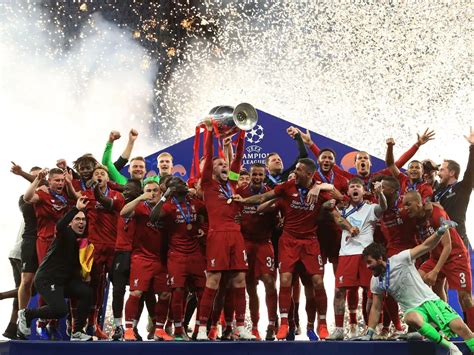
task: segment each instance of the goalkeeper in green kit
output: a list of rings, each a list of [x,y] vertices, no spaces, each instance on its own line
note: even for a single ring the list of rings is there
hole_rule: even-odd
[[[414,328],[421,334],[430,340],[450,350],[450,355],[463,354],[457,346],[444,338],[431,324],[435,324],[447,337],[458,335],[463,338],[470,351],[474,353],[474,335],[462,319],[446,302],[442,301],[422,279],[415,266],[415,260],[435,248],[444,235],[452,228],[456,226],[455,222],[442,219],[441,227],[421,244],[411,249],[405,250],[387,259],[385,249],[381,244],[373,243],[366,247],[363,252],[368,268],[372,271],[371,290],[373,297],[373,301],[368,324],[369,328],[366,335],[358,338],[358,340],[371,340],[380,315],[384,295],[389,294],[398,302],[405,315],[404,319],[406,323]]]

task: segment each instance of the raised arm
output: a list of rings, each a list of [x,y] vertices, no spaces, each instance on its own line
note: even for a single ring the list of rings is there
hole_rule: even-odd
[[[468,163],[466,167],[466,169],[463,176],[463,180],[460,182],[466,189],[470,189],[474,188],[474,131],[471,126],[470,129],[470,135],[468,136],[464,136],[470,145],[469,150],[469,154]]]
[[[110,198],[103,194],[101,190],[100,189],[99,183],[94,183],[93,188],[94,196],[97,201],[108,211],[112,211],[114,206],[114,202],[112,198]]]
[[[374,183],[374,191],[376,196],[378,200],[378,205],[375,205],[374,210],[375,215],[379,218],[381,217],[383,213],[387,210],[388,206],[385,195],[383,194],[382,183],[381,181],[378,181]]]
[[[129,133],[129,138],[126,146],[120,157],[114,163],[115,168],[119,171],[127,164],[130,158],[133,147],[136,140],[138,136],[138,132],[134,129],[132,128]]]
[[[213,163],[213,129],[212,124],[210,120],[205,120],[205,124],[207,131],[204,150],[204,154],[205,160],[203,168],[201,181],[201,185],[212,181]]]
[[[31,183],[32,182],[35,180],[35,176],[28,173],[22,170],[21,166],[18,165],[11,161],[12,165],[10,171],[14,174],[22,177]]]
[[[399,169],[395,164],[393,150],[393,148],[395,144],[395,142],[393,138],[388,138],[386,141],[387,146],[386,155],[385,159],[386,165],[392,175],[397,179],[400,173]]]
[[[235,157],[232,161],[230,168],[230,170],[229,179],[233,181],[237,181],[239,177],[244,153],[245,137],[245,133],[241,134],[238,138]]]
[[[162,209],[163,205],[172,194],[174,190],[175,189],[173,189],[169,187],[162,196],[158,203],[154,206],[150,214],[150,220],[153,224],[157,222],[164,217],[164,213],[162,213]]]
[[[144,192],[144,193],[125,205],[122,209],[120,213],[121,217],[129,218],[133,216],[136,208],[139,204],[140,202],[145,201],[151,198],[152,196],[152,192]]]
[[[60,237],[64,235],[71,221],[72,221],[79,211],[85,211],[87,205],[88,205],[89,201],[87,201],[85,197],[80,197],[77,201],[75,206],[71,209],[58,221],[56,225],[57,237]]]
[[[457,226],[457,223],[453,221],[441,219],[440,222],[441,226],[437,229],[435,233],[434,233],[421,244],[411,249],[410,250],[411,259],[413,260],[429,252],[435,248],[440,241],[449,230],[449,228],[453,228]],[[448,235],[449,238],[449,234]]]
[[[48,169],[42,169],[38,174],[34,180],[30,185],[27,190],[23,196],[24,201],[28,203],[34,203],[38,202],[39,198],[39,197],[36,193],[36,189],[37,189],[41,181],[41,180],[45,179],[46,176],[48,172]]]
[[[427,128],[422,135],[421,135],[417,133],[417,142],[406,152],[395,162],[395,164],[398,168],[402,168],[416,153],[421,146],[425,144],[429,141],[434,139],[435,134],[433,130],[429,130],[429,128]]]
[[[110,179],[118,183],[123,185],[127,182],[127,178],[121,174],[117,169],[112,161],[112,150],[114,141],[120,138],[120,133],[117,131],[112,131],[109,135],[109,140],[107,141],[105,149],[102,158],[102,164],[107,167]]]

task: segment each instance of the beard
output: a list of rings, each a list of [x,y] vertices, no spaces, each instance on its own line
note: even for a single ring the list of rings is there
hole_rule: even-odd
[[[382,264],[375,266],[372,270],[374,276],[377,277],[378,277],[384,274],[386,270],[386,267]]]

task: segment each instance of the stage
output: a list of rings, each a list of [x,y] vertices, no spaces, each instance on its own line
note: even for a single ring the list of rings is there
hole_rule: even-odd
[[[259,355],[290,354],[307,355],[322,354],[341,355],[346,354],[381,355],[447,355],[448,351],[441,348],[433,343],[421,341],[411,342],[398,341],[356,342],[347,341],[331,342],[326,341],[316,342],[297,341],[293,342],[154,342],[150,341],[140,342],[114,342],[110,341],[78,342],[73,343],[65,341],[57,342],[35,341],[9,341],[0,343],[0,355],[35,355],[39,354],[58,355],[79,355],[87,353],[92,354],[107,353],[115,355],[128,354],[138,355],[147,354],[173,355],[187,353],[195,355]],[[470,354],[466,346],[461,343],[457,343],[465,355]]]

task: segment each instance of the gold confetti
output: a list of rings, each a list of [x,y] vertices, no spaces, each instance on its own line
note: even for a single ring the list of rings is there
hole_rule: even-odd
[[[170,57],[170,58],[175,56],[176,54],[176,48],[172,47],[168,47],[170,48],[167,48],[167,56]]]
[[[82,3],[79,8],[80,10],[80,11],[84,12],[88,11],[88,7],[86,3]]]

